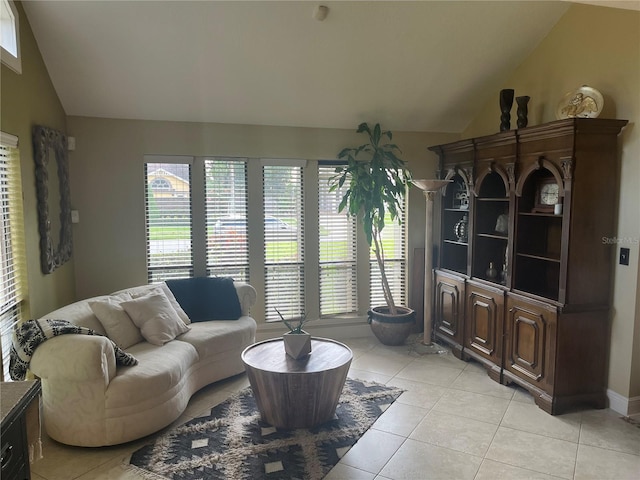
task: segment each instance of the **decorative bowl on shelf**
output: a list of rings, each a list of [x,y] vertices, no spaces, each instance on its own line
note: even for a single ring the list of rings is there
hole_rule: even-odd
[[[576,118],[594,118],[598,117],[602,110],[604,103],[603,95],[597,90],[591,87],[584,85],[576,90],[566,93],[559,103],[556,112],[557,119]]]

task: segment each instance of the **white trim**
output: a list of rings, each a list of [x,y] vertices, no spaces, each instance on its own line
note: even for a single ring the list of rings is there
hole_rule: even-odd
[[[307,165],[307,160],[301,159],[279,159],[261,158],[260,160],[262,166],[281,166],[300,167],[305,168]]]
[[[627,416],[636,415],[640,414],[640,396],[637,396],[629,398],[625,397],[610,389],[607,389],[607,396],[609,400],[609,408],[614,411],[622,415]]]
[[[144,155],[144,163],[167,163],[186,164],[193,165],[195,157],[191,156],[177,155]]]
[[[18,147],[19,139],[18,137],[11,134],[0,131],[0,144],[4,145],[5,146],[13,148],[17,148]]]
[[[18,74],[22,74],[21,65],[20,31],[19,26],[20,22],[18,12],[13,0],[0,0],[9,7],[13,16],[13,31],[15,38],[16,55],[15,55],[0,45],[0,58],[2,63]]]

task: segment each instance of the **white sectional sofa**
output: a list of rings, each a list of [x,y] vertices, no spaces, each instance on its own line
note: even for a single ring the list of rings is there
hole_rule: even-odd
[[[141,337],[140,341],[123,349],[138,359],[138,365],[126,367],[116,366],[113,345],[106,336],[72,335],[61,335],[46,341],[36,348],[29,368],[42,381],[43,415],[44,425],[50,437],[62,443],[78,446],[104,446],[124,443],[153,433],[172,423],[185,409],[192,394],[208,384],[244,372],[241,351],[255,341],[256,323],[249,315],[249,310],[256,300],[256,292],[249,284],[233,283],[240,303],[241,317],[233,320],[193,321],[185,320],[187,331],[161,345],[155,345]],[[90,328],[104,335],[108,333],[94,312],[95,303],[126,299],[136,299],[158,292],[159,285],[146,285],[114,293],[110,296],[97,297],[77,302],[50,313],[42,318],[67,320],[76,325]],[[160,286],[177,311],[181,309],[165,283]],[[200,303],[208,301],[199,292],[190,299]],[[112,338],[120,347],[124,346]]]

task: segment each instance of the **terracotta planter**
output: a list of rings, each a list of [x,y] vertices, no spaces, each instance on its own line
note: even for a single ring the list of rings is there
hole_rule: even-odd
[[[373,332],[380,342],[386,345],[402,345],[408,336],[412,332],[415,322],[415,311],[406,307],[396,307],[399,313],[395,315],[391,315],[387,306],[375,307],[368,312],[368,320],[371,326]]]
[[[303,331],[303,333],[295,333],[289,332],[283,335],[284,346],[286,354],[295,359],[301,358],[307,355],[311,352],[311,335],[308,333]]]

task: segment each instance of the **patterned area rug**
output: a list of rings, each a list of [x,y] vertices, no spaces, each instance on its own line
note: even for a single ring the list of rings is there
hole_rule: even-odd
[[[143,478],[180,480],[213,479],[239,480],[246,479],[304,479],[313,480],[323,478],[339,460],[373,423],[397,398],[404,390],[375,383],[347,379],[333,420],[313,429],[284,430],[276,429],[261,421],[251,390],[246,388],[212,409],[209,416],[196,418],[158,438],[155,442],[134,452],[130,460],[130,468]]]

